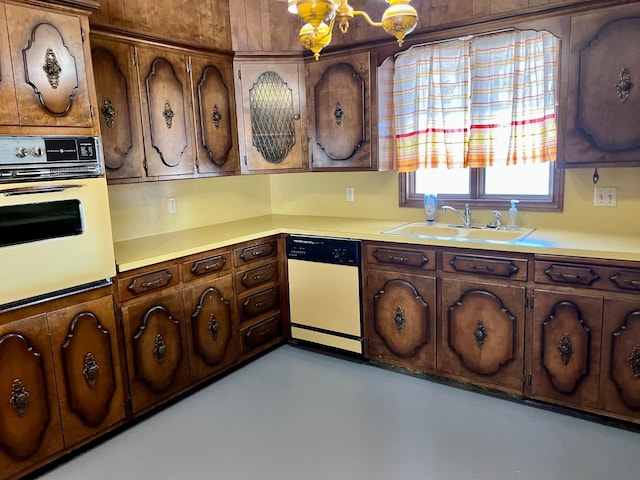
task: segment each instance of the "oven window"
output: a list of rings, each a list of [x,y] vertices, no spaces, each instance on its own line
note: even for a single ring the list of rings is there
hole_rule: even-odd
[[[78,235],[83,232],[82,211],[80,200],[63,200],[51,202],[26,204],[0,207],[0,247],[39,241],[48,239]]]

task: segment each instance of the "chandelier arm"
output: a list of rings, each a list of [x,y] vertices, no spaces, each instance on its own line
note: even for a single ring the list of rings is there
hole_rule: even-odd
[[[381,27],[383,26],[382,22],[374,22],[365,11],[358,11],[354,10],[352,15],[356,16],[358,15],[364,17],[368,24],[374,27]]]

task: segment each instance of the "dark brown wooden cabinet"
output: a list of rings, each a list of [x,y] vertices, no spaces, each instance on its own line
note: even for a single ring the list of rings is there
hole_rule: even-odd
[[[57,389],[65,444],[68,447],[87,439],[125,419],[125,406],[117,329],[114,313],[114,304],[111,295],[99,299],[77,304],[48,314],[48,319],[56,378]]]
[[[533,359],[531,365],[531,394],[533,398],[571,406],[577,405],[594,408],[599,407],[600,359],[603,302],[602,295],[589,295],[580,293],[560,292],[537,288],[534,292],[533,325],[531,353]]]
[[[367,52],[355,54],[323,55],[319,61],[311,60],[307,63],[308,76],[307,83],[307,100],[308,110],[311,164],[312,170],[348,169],[353,170],[372,170],[376,165],[375,154],[372,150],[373,140],[371,97],[371,54]]]
[[[135,46],[131,43],[113,39],[93,33],[91,38],[92,56],[98,102],[97,114],[100,122],[103,148],[107,179],[111,182],[125,179],[139,182],[143,178],[144,146],[140,105],[140,96],[135,56]]]
[[[366,270],[363,306],[365,318],[365,331],[364,346],[365,356],[372,360],[404,367],[417,371],[433,373],[435,369],[435,321],[437,314],[436,300],[435,251],[421,248],[400,247],[384,244],[365,244],[364,246]]]
[[[139,46],[137,50],[138,68],[140,79],[141,101],[146,165],[146,172],[149,177],[163,177],[192,176],[196,173],[195,164],[195,147],[193,110],[188,67],[188,58],[185,54],[171,52],[167,49]]]
[[[564,153],[560,152],[559,159],[564,166],[621,166],[640,165],[640,128],[637,121],[637,113],[640,108],[640,91],[637,86],[640,75],[640,51],[628,47],[640,42],[640,9],[637,4],[609,8],[571,16],[570,54],[567,60],[569,77],[565,108],[566,122]]]
[[[613,299],[607,298],[604,302],[604,312],[602,342],[601,379],[601,398],[604,409],[609,413],[615,416],[637,422],[640,420],[640,303],[637,299],[631,300]]]
[[[280,171],[303,171],[308,169],[308,153],[304,72],[302,61],[282,61],[273,58],[270,62],[236,62],[237,77],[235,82],[238,123],[240,157],[242,173],[262,173]]]
[[[188,319],[187,337],[189,348],[189,361],[192,383],[206,378],[237,362],[239,356],[238,341],[238,324],[234,298],[231,252],[227,249],[193,256],[182,263],[183,279],[187,282],[183,291],[186,315]]]
[[[13,475],[62,450],[64,444],[57,395],[54,369],[48,333],[46,313],[21,319],[7,324],[0,325],[0,397],[3,401],[0,411],[0,470],[3,478]]]
[[[239,162],[237,138],[237,121],[235,113],[235,103],[233,79],[233,69],[230,62],[212,57],[203,57],[194,55],[190,57],[195,116],[197,155],[197,169],[199,174],[207,174],[226,175],[239,173]]]
[[[3,2],[0,6],[0,44],[5,46],[0,57],[2,61],[0,92],[3,96],[2,117],[1,124],[23,127],[50,127],[63,128],[72,133],[98,134],[98,128],[92,115],[93,91],[93,77],[86,71],[91,62],[85,63],[85,58],[89,56],[89,46],[84,37],[88,30],[88,14],[72,13],[68,11],[54,11],[31,5],[27,6]]]
[[[126,353],[133,413],[136,414],[166,400],[189,385],[190,380],[186,326],[182,296],[180,292],[162,294],[127,304],[122,307]]]

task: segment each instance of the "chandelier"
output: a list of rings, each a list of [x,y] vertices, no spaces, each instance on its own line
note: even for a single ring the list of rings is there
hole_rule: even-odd
[[[332,38],[332,30],[337,20],[341,33],[347,33],[349,26],[349,22],[356,16],[362,16],[371,26],[383,28],[386,32],[395,37],[401,47],[405,36],[413,31],[416,26],[418,17],[416,9],[410,5],[410,0],[384,0],[390,5],[385,11],[380,22],[373,22],[366,12],[354,10],[349,4],[347,0],[288,0],[288,9],[290,13],[297,14],[305,23],[298,34],[303,46],[313,52],[316,59],[319,59],[319,52],[330,43]]]

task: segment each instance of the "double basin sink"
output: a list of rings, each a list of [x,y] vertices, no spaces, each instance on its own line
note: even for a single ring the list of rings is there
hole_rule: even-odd
[[[512,229],[498,229],[480,225],[474,225],[467,227],[460,225],[434,224],[428,224],[424,222],[414,222],[398,226],[381,232],[383,234],[395,235],[416,238],[443,240],[451,240],[469,242],[479,242],[505,244],[513,244],[521,241],[533,232],[536,228],[529,228],[519,227]]]

